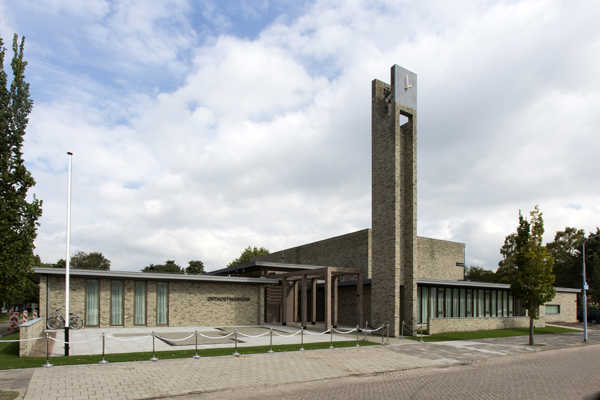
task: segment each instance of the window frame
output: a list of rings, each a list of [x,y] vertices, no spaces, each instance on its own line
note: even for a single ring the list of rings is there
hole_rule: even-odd
[[[134,299],[133,304],[133,326],[148,326],[148,282],[145,280],[138,280],[134,282],[134,286],[133,295]],[[136,297],[137,291],[137,283],[143,283],[145,287],[144,288],[144,301],[145,305],[144,314],[144,324],[136,324],[137,295]]]
[[[86,278],[86,282],[84,294],[84,327],[100,327],[101,321],[101,313],[100,315],[101,307],[100,299],[101,285],[101,280],[96,278]],[[97,305],[98,303],[97,312],[98,316],[97,321],[98,319],[98,325],[88,325],[87,323],[88,305],[87,307],[88,284],[89,281],[97,281]]]

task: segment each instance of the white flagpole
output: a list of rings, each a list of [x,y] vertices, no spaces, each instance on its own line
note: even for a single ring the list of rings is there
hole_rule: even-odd
[[[67,220],[66,243],[66,255],[65,259],[66,263],[65,282],[65,317],[64,315],[65,323],[65,342],[69,341],[69,331],[70,309],[70,302],[69,304],[70,296],[70,241],[71,219],[71,188],[72,158],[73,152],[67,152],[68,158],[68,185],[67,208]],[[65,343],[65,356],[69,356],[69,344]]]

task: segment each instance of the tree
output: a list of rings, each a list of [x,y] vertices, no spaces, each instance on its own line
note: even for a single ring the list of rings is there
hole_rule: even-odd
[[[583,230],[572,227],[566,227],[564,231],[556,231],[553,242],[548,243],[547,247],[554,259],[554,270],[556,277],[556,285],[566,287],[580,287],[582,283],[582,264],[581,255],[582,245],[585,234]]]
[[[539,317],[539,308],[554,297],[555,293],[554,285],[555,277],[553,271],[553,259],[549,251],[542,243],[542,238],[544,231],[542,214],[536,205],[530,213],[530,217],[528,221],[519,210],[519,224],[516,232],[507,236],[501,251],[503,258],[500,264],[510,281],[512,294],[519,298],[522,307],[526,309],[530,318],[529,341],[530,346],[534,344],[534,320]]]
[[[190,260],[188,266],[185,271],[186,274],[203,274],[205,273],[204,269],[204,265],[202,261],[198,260]]]
[[[71,257],[70,266],[75,269],[103,270],[110,270],[110,260],[106,258],[99,252],[94,252],[86,253],[82,251],[78,251],[76,254]]]
[[[227,268],[232,268],[236,266],[248,263],[252,261],[257,257],[266,255],[270,254],[266,248],[260,247],[260,248],[249,246],[243,250],[240,256],[228,264]]]
[[[33,103],[29,95],[29,85],[25,80],[24,74],[27,62],[23,60],[24,38],[19,42],[15,33],[12,44],[13,56],[11,63],[12,77],[10,88],[7,88],[8,79],[4,67],[5,48],[4,43],[0,37],[0,303],[10,303],[26,290],[33,260],[34,240],[37,234],[38,220],[42,213],[42,202],[34,196],[29,202],[27,198],[29,190],[35,185],[35,180],[24,164],[22,149],[25,133]]]
[[[494,271],[488,270],[481,267],[475,266],[470,267],[466,268],[465,275],[465,280],[471,281],[486,282],[497,282],[497,277]]]
[[[157,265],[151,264],[143,269],[142,272],[157,273],[170,273],[183,274],[184,270],[180,266],[176,264],[174,260],[169,260],[164,264],[159,264]]]

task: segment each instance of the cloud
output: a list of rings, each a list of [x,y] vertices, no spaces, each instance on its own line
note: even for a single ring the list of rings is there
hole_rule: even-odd
[[[224,13],[218,9],[197,10],[184,1],[161,6],[118,2],[87,11],[86,37],[75,40],[75,48],[91,45],[91,58],[108,57],[103,72],[84,73],[35,53],[66,80],[79,76],[77,83],[36,103],[27,137],[25,156],[38,183],[35,190],[44,201],[44,215],[36,244],[43,259],[51,261],[64,255],[65,150],[74,150],[73,249],[100,250],[113,261],[114,269],[136,269],[171,258],[184,265],[191,259],[203,259],[210,269],[225,265],[250,243],[274,250],[370,226],[370,79],[389,81],[389,67],[395,62],[419,73],[418,167],[419,235],[467,242],[467,262],[494,269],[504,237],[515,228],[518,208],[527,211],[539,203],[546,219],[546,240],[566,225],[593,230],[600,200],[593,165],[600,148],[594,129],[600,122],[599,34],[594,27],[600,11],[592,7],[575,8],[553,1],[507,2],[421,2],[408,8],[405,3],[320,1],[306,7],[302,16],[269,20],[256,37],[239,37],[231,30],[210,38],[189,16],[198,12]],[[258,19],[265,9],[245,8],[246,18]],[[170,71],[157,86],[147,82],[160,71]]]

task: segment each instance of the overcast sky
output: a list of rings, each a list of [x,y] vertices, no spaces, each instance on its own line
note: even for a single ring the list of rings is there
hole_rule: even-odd
[[[202,259],[209,270],[224,266],[251,243],[273,251],[371,226],[371,160],[370,117],[371,79],[389,80],[389,67],[396,63],[419,74],[418,163],[418,235],[467,243],[467,264],[496,269],[503,238],[516,228],[518,210],[540,205],[546,222],[546,240],[551,240],[555,231],[571,225],[590,231],[600,224],[600,190],[598,185],[600,146],[600,6],[588,1],[393,1],[227,1],[166,1],[40,0],[32,1],[0,1],[0,35],[8,41],[15,32],[26,36],[27,77],[35,104],[26,136],[24,157],[38,184],[32,190],[45,202],[35,250],[46,263],[65,257],[67,151],[73,151],[72,251],[100,251],[111,260],[113,270],[134,270],[171,259],[184,266],[191,259]]]

